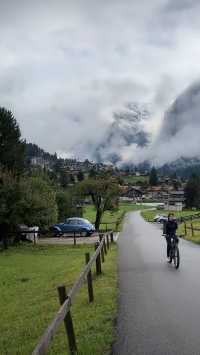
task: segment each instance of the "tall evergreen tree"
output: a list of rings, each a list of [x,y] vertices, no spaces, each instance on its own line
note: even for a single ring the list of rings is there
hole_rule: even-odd
[[[150,173],[149,182],[150,185],[152,186],[156,186],[158,184],[158,180],[157,171],[155,168],[156,167],[153,167]]]
[[[2,169],[6,169],[11,171],[15,173],[19,173],[23,169],[24,165],[25,155],[25,143],[21,138],[21,134],[19,126],[11,111],[9,111],[4,108],[0,107],[0,166]]]

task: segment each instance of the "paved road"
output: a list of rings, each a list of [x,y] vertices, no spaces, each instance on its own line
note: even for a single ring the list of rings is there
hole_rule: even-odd
[[[164,238],[161,237],[161,230],[156,226],[148,223],[144,221],[138,212],[129,214],[126,218],[126,221],[122,235],[118,238],[119,248],[119,281],[120,285],[119,308],[119,312],[117,326],[117,341],[112,352],[116,355],[200,355],[200,247],[183,240],[180,241],[181,262],[180,269],[176,270],[166,262],[166,247]]]

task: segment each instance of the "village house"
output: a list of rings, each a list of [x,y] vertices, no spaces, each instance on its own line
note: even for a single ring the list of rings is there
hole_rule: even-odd
[[[129,201],[138,202],[142,201],[143,195],[143,191],[137,186],[131,186],[125,185],[127,186],[121,186],[121,190],[120,199],[122,201]]]
[[[168,196],[165,202],[165,209],[171,211],[182,211],[185,206],[185,195],[183,190],[176,190],[178,191],[173,191],[169,192]]]

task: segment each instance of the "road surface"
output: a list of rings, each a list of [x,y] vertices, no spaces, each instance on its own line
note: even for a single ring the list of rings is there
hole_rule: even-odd
[[[118,239],[119,249],[119,285],[120,289],[119,302],[119,311],[117,323],[117,340],[113,348],[113,355],[200,355],[200,247],[187,241],[181,240],[179,245],[180,249],[181,259],[180,269],[178,271],[171,265],[166,262],[166,244],[165,239],[161,237],[162,231],[155,225],[150,224],[144,221],[137,211],[126,216],[126,220],[123,231]]]

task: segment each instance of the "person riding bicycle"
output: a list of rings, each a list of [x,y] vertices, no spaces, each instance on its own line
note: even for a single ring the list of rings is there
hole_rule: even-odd
[[[170,213],[168,216],[168,221],[167,219],[165,234],[166,232],[167,249],[167,257],[168,259],[170,255],[171,241],[172,238],[177,238],[176,235],[176,231],[178,227],[177,222],[175,218],[173,213]]]

